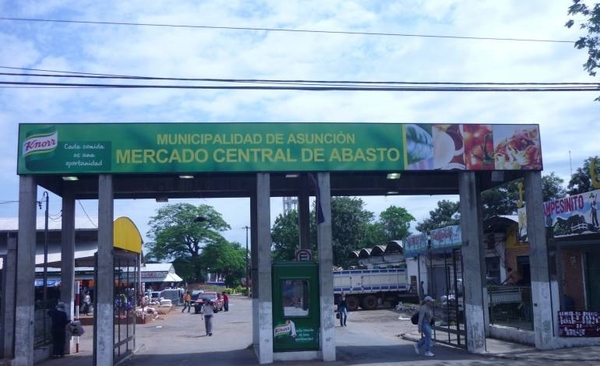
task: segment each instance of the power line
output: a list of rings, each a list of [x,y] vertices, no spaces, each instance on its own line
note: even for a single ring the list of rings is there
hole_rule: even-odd
[[[149,23],[120,22],[104,21],[71,20],[53,19],[20,18],[4,17],[0,17],[0,20],[7,21],[34,22],[68,23],[77,24],[101,25],[136,26],[155,27],[178,28],[207,29],[211,29],[241,31],[255,31],[278,32],[301,33],[330,34],[373,36],[407,37],[420,38],[430,38],[447,39],[470,40],[500,41],[519,42],[558,43],[565,43],[574,44],[576,41],[566,40],[538,39],[528,38],[488,37],[446,35],[420,34],[381,32],[339,31],[325,30],[299,29],[256,27],[244,27],[222,26],[171,24]]]
[[[259,85],[178,85],[140,84],[105,84],[83,83],[55,83],[33,82],[0,81],[0,85],[8,85],[33,86],[37,87],[42,86],[49,86],[99,88],[144,89],[193,89],[216,90],[278,90],[301,91],[406,91],[421,92],[425,91],[476,92],[545,92],[568,91],[596,91],[600,90],[600,84],[596,84],[579,86],[573,85],[564,86],[560,85],[556,86],[541,86],[537,87],[529,86],[502,87],[468,86],[336,86],[322,85],[314,86],[306,85],[302,86],[294,85],[274,85],[269,86]]]
[[[226,78],[191,78],[169,77],[154,77],[140,76],[118,75],[103,75],[89,74],[85,75],[78,72],[73,73],[64,71],[47,71],[55,74],[21,73],[6,73],[0,72],[0,75],[7,76],[34,77],[61,78],[107,79],[111,80],[122,79],[128,80],[177,81],[194,81],[222,83],[257,83],[312,84],[325,84],[330,85],[340,84],[371,85],[375,84],[382,85],[505,85],[577,85],[591,85],[596,86],[600,84],[589,82],[423,82],[419,81],[415,82],[403,81],[368,81],[346,80],[313,80],[291,79],[248,79]],[[8,67],[0,66],[0,68],[10,68]]]
[[[82,201],[78,200],[77,201],[79,204],[85,215],[89,221],[93,226],[97,228],[97,225],[91,218],[88,214],[81,202]]]

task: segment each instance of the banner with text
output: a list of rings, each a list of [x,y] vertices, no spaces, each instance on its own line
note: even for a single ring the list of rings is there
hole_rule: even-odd
[[[405,257],[416,256],[421,253],[427,252],[428,246],[428,237],[426,233],[417,234],[411,235],[404,239],[404,253]]]
[[[431,249],[449,248],[461,246],[462,242],[461,229],[459,225],[452,225],[454,226],[449,226],[438,229],[431,230],[430,234],[431,238]]]
[[[89,124],[72,123],[68,124],[19,124],[18,174],[135,173],[202,172],[351,171],[462,170],[542,170],[542,162],[538,125],[420,124],[374,123],[119,123]]]
[[[570,236],[600,232],[600,226],[598,218],[598,197],[600,190],[595,190],[590,192],[569,196],[556,200],[543,203],[544,213],[546,220],[546,227],[552,227],[554,237]]]

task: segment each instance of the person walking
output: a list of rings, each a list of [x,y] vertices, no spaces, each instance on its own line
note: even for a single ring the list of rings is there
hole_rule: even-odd
[[[345,294],[342,293],[339,301],[337,310],[339,314],[340,326],[347,326],[346,321],[347,323],[347,315],[348,309]]]
[[[229,299],[228,295],[226,291],[224,291],[222,292],[223,302],[223,307],[225,312],[227,312],[229,309]]]
[[[47,314],[51,317],[52,323],[51,329],[53,345],[53,357],[55,358],[64,357],[65,352],[66,336],[66,327],[70,322],[66,313],[66,308],[64,302],[59,302],[54,309],[49,310]]]
[[[91,306],[91,297],[88,290],[87,292],[86,290],[83,302],[83,309],[82,313],[87,316],[89,314]]]
[[[213,316],[215,312],[215,304],[211,301],[209,299],[205,299],[203,304],[201,308],[201,316],[204,321],[205,325],[206,335],[211,336],[212,336],[212,324]]]
[[[425,352],[424,355],[429,357],[433,357],[434,355],[431,351],[431,343],[432,331],[431,324],[434,319],[433,313],[434,299],[430,296],[426,296],[424,299],[422,304],[419,309],[418,331],[423,335],[420,341],[414,345],[415,351],[418,354],[420,354],[420,349],[424,348]]]
[[[183,313],[186,309],[187,307],[188,313],[190,313],[191,305],[191,299],[192,299],[191,295],[189,291],[186,291],[186,292],[183,297],[183,303],[184,301],[182,312]]]

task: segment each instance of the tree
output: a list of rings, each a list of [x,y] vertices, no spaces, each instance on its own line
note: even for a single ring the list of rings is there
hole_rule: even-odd
[[[332,212],[332,235],[333,261],[335,265],[346,268],[355,263],[350,257],[350,253],[354,250],[365,247],[367,240],[367,229],[369,224],[373,221],[374,217],[373,213],[364,209],[364,203],[360,198],[342,197],[333,197],[331,202]]]
[[[332,197],[331,207],[332,213],[332,239],[333,261],[336,266],[347,267],[354,264],[349,255],[351,251],[371,245],[373,238],[385,238],[379,235],[382,231],[373,223],[374,213],[364,210],[364,203],[361,199],[348,197]],[[294,210],[285,215],[279,215],[276,219],[271,235],[273,244],[273,260],[293,260],[295,251],[299,246],[298,212]],[[310,215],[309,224],[311,248],[315,253],[317,249],[316,242],[315,206],[313,206]],[[377,244],[386,243],[380,240]]]
[[[295,251],[300,248],[299,240],[300,236],[299,231],[299,218],[297,210],[291,210],[286,215],[282,214],[277,217],[271,231],[272,245],[272,259],[275,261],[290,261],[295,259]],[[316,246],[311,246],[314,252],[316,250]]]
[[[556,175],[553,171],[551,174],[542,177],[542,188],[543,198],[544,202],[555,200],[566,196],[567,192],[564,186],[564,180]]]
[[[240,284],[240,279],[245,277],[245,257],[246,253],[239,243],[232,243],[225,240],[207,244],[203,249],[200,255],[199,262],[202,268],[206,268],[207,272],[214,273],[225,279],[224,280],[227,287],[234,287]]]
[[[400,207],[390,206],[379,215],[379,221],[382,226],[386,241],[387,242],[394,240],[401,240],[408,236],[411,222],[416,220],[406,209]]]
[[[175,264],[182,265],[182,268],[175,267],[188,281],[201,278],[202,268],[200,268],[198,258],[203,247],[209,244],[217,243],[224,240],[220,232],[231,228],[223,219],[222,216],[209,205],[202,205],[196,206],[186,203],[179,203],[162,207],[157,211],[157,215],[150,218],[150,232],[146,235],[153,240],[146,245],[148,251],[146,256],[147,260],[168,261],[179,259]],[[202,217],[204,221],[200,222],[195,221],[198,217]],[[182,261],[189,262],[185,267]],[[190,273],[189,268],[193,269]]]
[[[435,229],[458,224],[460,219],[459,208],[459,202],[452,202],[448,200],[437,201],[437,208],[429,212],[430,217],[417,224],[416,229],[420,232],[428,232]]]
[[[575,16],[580,16],[584,18],[580,23],[580,28],[587,31],[587,35],[580,37],[575,43],[575,49],[588,49],[588,59],[583,65],[584,69],[592,76],[596,76],[596,70],[600,65],[600,3],[588,6],[584,1],[578,0],[573,0],[573,4],[569,8],[568,15]],[[571,19],[564,25],[569,28],[575,24],[575,19]],[[600,96],[595,100],[600,101]]]
[[[481,197],[483,208],[483,218],[486,219],[493,216],[502,215],[512,215],[517,213],[517,204],[519,197],[519,192],[518,183],[523,181],[521,180],[515,180],[482,192]]]
[[[519,193],[519,184],[523,182],[521,178],[482,192],[481,197],[482,202],[483,218],[486,219],[493,216],[502,215],[515,215],[518,209]],[[421,232],[427,232],[434,229],[458,224],[460,215],[459,208],[459,202],[452,202],[444,200],[439,202],[436,210],[430,212],[430,217],[417,225],[416,229]],[[563,186],[564,180],[556,175],[553,171],[550,175],[542,176],[542,190],[544,202],[553,200],[566,196],[566,191]]]
[[[567,187],[568,194],[573,195],[588,192],[594,189],[592,182],[592,177],[590,169],[590,164],[594,158],[596,161],[595,169],[596,177],[593,178],[596,181],[600,180],[600,161],[597,156],[595,157],[591,157],[585,160],[582,167],[577,168],[576,172],[572,175]]]

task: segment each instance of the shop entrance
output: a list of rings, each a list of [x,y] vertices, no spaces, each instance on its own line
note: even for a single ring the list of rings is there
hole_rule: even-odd
[[[600,277],[600,251],[590,251],[585,253],[586,267],[586,293],[588,300],[587,302],[588,306],[587,311],[600,311],[600,281],[596,280]]]
[[[466,334],[464,310],[463,267],[462,257],[460,248],[443,250],[443,252],[430,255],[430,269],[433,293],[436,297],[436,303],[435,314],[436,322],[433,328],[433,337],[436,342],[444,343],[461,348],[466,348]]]

